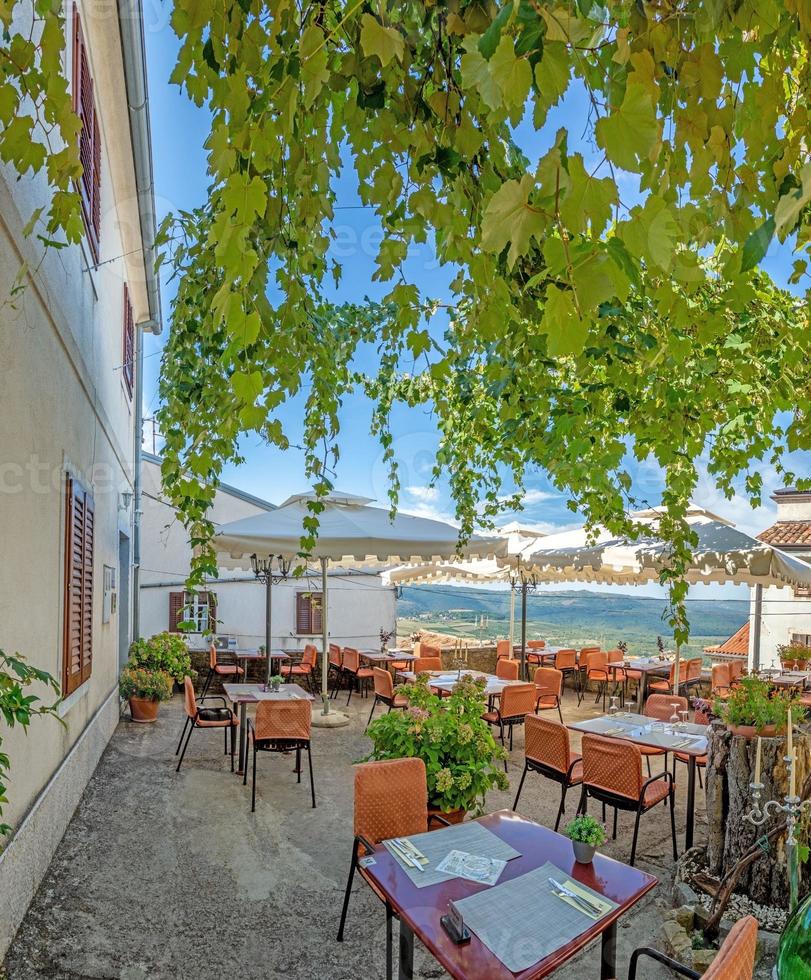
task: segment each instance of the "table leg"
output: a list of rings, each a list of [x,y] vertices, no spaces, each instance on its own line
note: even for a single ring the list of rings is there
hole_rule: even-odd
[[[637,701],[637,713],[643,713],[644,706],[647,695],[647,672],[643,670],[638,684]]]
[[[616,921],[602,932],[601,953],[601,961],[600,976],[601,980],[612,980],[617,977],[616,966],[616,948],[617,930]]]
[[[686,824],[685,835],[685,850],[689,849],[693,846],[694,824],[695,791],[696,771],[696,764],[694,755],[688,756],[688,783]]]
[[[401,919],[399,931],[399,959],[398,980],[412,980],[413,976],[413,959],[414,937],[413,930]]]
[[[238,774],[243,775],[246,762],[246,745],[247,723],[247,705],[244,701],[240,704],[239,745],[239,761]]]

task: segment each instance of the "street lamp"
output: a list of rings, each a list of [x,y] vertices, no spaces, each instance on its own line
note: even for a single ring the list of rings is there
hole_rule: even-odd
[[[272,673],[271,644],[272,599],[272,586],[286,580],[289,575],[292,565],[292,561],[280,555],[276,556],[271,555],[261,558],[255,553],[251,555],[251,566],[255,579],[266,586],[266,603],[265,650],[267,661],[266,683],[269,684]],[[278,564],[274,571],[274,562]]]
[[[519,562],[514,574],[510,574],[510,583],[512,591],[521,594],[521,675],[522,680],[526,679],[526,631],[527,609],[527,593],[536,591],[538,584],[537,574],[524,570]]]

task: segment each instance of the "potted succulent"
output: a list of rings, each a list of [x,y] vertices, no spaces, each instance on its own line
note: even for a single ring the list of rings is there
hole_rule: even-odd
[[[789,707],[796,709],[799,704],[799,699],[789,693],[773,692],[768,681],[754,676],[742,677],[737,685],[732,688],[727,699],[716,699],[713,706],[713,713],[722,719],[731,733],[747,738],[753,738],[756,734],[768,737],[783,734],[786,726]]]
[[[165,632],[136,640],[131,644],[129,652],[129,665],[155,671],[162,671],[168,674],[178,685],[182,685],[186,676],[195,677],[196,673],[191,666],[191,657],[185,640],[181,635]]]
[[[786,667],[792,666],[799,670],[806,669],[811,658],[811,648],[805,644],[797,642],[791,642],[791,643],[779,645],[777,650],[780,661]]]
[[[566,825],[565,833],[572,841],[576,862],[587,864],[591,862],[598,847],[602,845],[606,839],[605,826],[587,813],[577,816]]]
[[[129,663],[122,671],[119,681],[120,695],[129,701],[132,720],[139,723],[151,723],[156,721],[160,702],[170,699],[172,690],[172,677],[165,671],[144,668]]]
[[[280,675],[272,675],[270,678],[270,687],[272,692],[278,692],[283,682],[283,677]]]
[[[430,811],[442,814],[450,822],[460,822],[467,812],[482,813],[487,791],[493,787],[508,789],[507,778],[499,764],[506,755],[482,717],[486,709],[483,680],[465,676],[455,684],[449,697],[441,698],[429,689],[427,675],[421,675],[411,684],[401,686],[396,689],[410,704],[406,710],[387,713],[374,720],[366,730],[374,748],[365,761],[410,757],[422,758],[426,767]]]

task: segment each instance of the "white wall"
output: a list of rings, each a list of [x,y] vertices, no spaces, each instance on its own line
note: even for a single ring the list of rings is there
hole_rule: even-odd
[[[795,598],[792,589],[771,587],[763,589],[762,615],[761,620],[760,663],[763,668],[779,667],[778,646],[789,642],[793,634],[811,634],[811,599]],[[752,590],[752,597],[750,605],[750,664],[753,652],[754,624],[754,590]]]

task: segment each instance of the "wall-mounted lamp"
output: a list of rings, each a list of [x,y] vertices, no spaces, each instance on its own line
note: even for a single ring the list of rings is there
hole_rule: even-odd
[[[128,490],[121,492],[120,496],[120,500],[119,509],[124,511],[128,510],[132,502],[133,496],[133,492]]]

